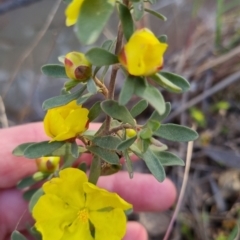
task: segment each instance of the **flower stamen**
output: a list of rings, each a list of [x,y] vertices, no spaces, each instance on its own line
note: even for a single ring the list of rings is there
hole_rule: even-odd
[[[78,219],[83,223],[87,223],[89,218],[89,216],[88,209],[84,208],[85,209],[81,209],[78,213]]]

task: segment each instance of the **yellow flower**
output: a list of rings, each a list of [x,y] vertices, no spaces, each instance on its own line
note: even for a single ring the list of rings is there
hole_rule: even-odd
[[[65,70],[67,75],[70,79],[79,81],[84,82],[88,80],[91,76],[92,72],[92,67],[91,63],[87,60],[84,54],[79,52],[71,52],[67,54],[64,59]]]
[[[74,25],[77,21],[78,16],[80,11],[81,6],[84,1],[85,0],[72,0],[72,1],[68,6],[65,12],[66,18],[66,25],[69,26]]]
[[[60,141],[67,140],[73,138],[82,133],[88,129],[88,122],[89,124],[88,113],[89,113],[88,109],[84,108],[83,109],[81,105],[77,105],[76,100],[72,101],[66,105],[54,108],[48,110],[46,115],[44,119],[44,128],[47,135],[52,138],[52,141]]]
[[[56,156],[50,156],[46,157],[43,157],[36,159],[36,163],[37,165],[38,171],[43,172],[49,173],[54,172],[59,168],[60,157]]]
[[[131,75],[140,76],[148,76],[153,74],[157,72],[162,68],[163,64],[163,55],[166,50],[168,45],[165,43],[161,43],[151,31],[147,28],[143,28],[143,29],[136,31],[131,37],[127,43],[123,48],[119,56],[119,61],[127,70]]]
[[[115,193],[111,193],[88,182],[86,174],[79,169],[71,168],[67,168],[59,172],[59,178],[54,178],[44,184],[43,187],[44,195],[40,197],[33,209],[33,216],[36,221],[35,225],[36,229],[42,234],[42,240],[77,240],[81,239],[86,240],[121,240],[125,233],[126,229],[126,217],[124,211],[132,208],[132,205],[126,202]]]

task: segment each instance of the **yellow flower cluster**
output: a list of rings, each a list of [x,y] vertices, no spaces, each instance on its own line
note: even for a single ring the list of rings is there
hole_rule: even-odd
[[[52,179],[44,184],[43,187],[44,195],[40,197],[33,209],[33,216],[36,221],[35,225],[36,229],[42,234],[42,240],[63,240],[67,239],[72,240],[77,240],[81,239],[88,240],[104,240],[108,239],[115,240],[121,240],[125,233],[126,229],[126,217],[124,211],[132,209],[132,205],[128,203],[117,195],[116,193],[111,193],[88,182],[86,174],[78,169],[72,168],[67,168],[59,172],[59,177]]]

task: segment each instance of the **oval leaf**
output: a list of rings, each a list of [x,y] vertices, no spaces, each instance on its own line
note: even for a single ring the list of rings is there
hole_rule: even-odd
[[[91,44],[95,42],[99,36],[107,22],[109,18],[114,10],[115,5],[115,1],[97,0],[99,1],[83,1],[79,15],[77,23],[77,35],[80,41],[85,44]]]
[[[171,104],[168,102],[166,102],[165,105],[165,110],[164,114],[161,115],[155,110],[150,117],[149,120],[154,120],[160,122],[162,122],[169,114],[171,110]]]
[[[118,57],[110,52],[102,48],[93,48],[89,50],[85,55],[90,62],[94,65],[98,67],[115,64],[116,63],[118,63]]]
[[[136,21],[138,21],[143,17],[144,11],[144,2],[143,0],[139,0],[141,1],[133,2],[133,16]]]
[[[158,18],[164,21],[168,20],[167,19],[165,16],[151,9],[145,8],[144,10],[149,13]]]
[[[14,230],[11,235],[11,240],[26,240],[28,239],[24,237],[19,231],[15,230]]]
[[[152,75],[151,78],[152,79],[163,88],[170,92],[179,93],[183,92],[182,91],[182,89],[176,85],[174,84],[166,78],[165,77],[161,75],[156,73],[157,74]]]
[[[107,114],[113,118],[117,119],[123,122],[124,123],[128,123],[133,126],[135,126],[135,122],[132,116],[126,107],[124,106],[119,105],[118,102],[111,100],[106,100],[101,103],[102,110]]]
[[[56,64],[50,64],[46,65],[43,65],[41,69],[43,73],[47,76],[58,78],[68,78],[67,74],[66,76],[65,68],[64,66]]]
[[[29,143],[25,143],[18,146],[12,151],[12,154],[16,156],[24,156],[24,152],[26,149],[28,147],[33,144],[35,144],[35,142],[31,142]]]
[[[132,16],[128,7],[127,6],[120,3],[119,4],[119,15],[121,22],[123,30],[123,32],[124,36],[127,41],[129,40],[134,31],[134,25],[133,21]]]
[[[105,161],[111,164],[119,164],[119,159],[118,155],[114,152],[97,146],[91,146],[86,148],[95,155],[96,155]]]
[[[157,136],[171,141],[184,142],[193,141],[197,139],[198,137],[198,133],[195,131],[187,127],[175,124],[170,123],[168,124],[162,124],[159,129],[155,132],[152,134]]]
[[[25,178],[24,178],[17,183],[17,188],[19,189],[23,189],[30,186],[34,185],[37,181],[34,180],[32,176],[30,176]]]
[[[144,160],[147,166],[150,171],[159,182],[163,182],[165,178],[165,171],[161,163],[156,155],[149,149],[144,153],[142,155]]]
[[[146,100],[157,110],[159,114],[163,114],[165,111],[165,102],[161,93],[155,87],[148,85],[146,85],[143,80],[138,82],[140,83],[139,84],[135,84],[135,94],[140,97]]]
[[[93,105],[89,111],[88,117],[90,122],[91,122],[99,116],[102,112],[102,110],[100,104],[101,102],[99,101],[97,102]]]
[[[31,213],[35,205],[41,196],[45,194],[44,193],[42,189],[43,188],[39,188],[33,195],[29,203],[29,210]]]
[[[163,166],[176,166],[174,165],[180,166],[184,166],[185,164],[183,160],[176,155],[170,152],[165,151],[161,151],[159,152],[155,152],[155,156],[156,155]]]
[[[160,72],[159,74],[166,78],[167,79],[175,85],[182,89],[182,92],[185,92],[189,90],[190,89],[190,85],[188,81],[184,78],[183,77],[176,74],[175,74],[168,72]]]
[[[144,99],[140,100],[137,104],[134,105],[130,111],[131,114],[133,118],[134,118],[143,112],[148,106],[148,102]]]
[[[128,102],[131,98],[134,93],[135,85],[135,84],[138,79],[138,77],[130,75],[128,75],[125,81],[124,82],[124,83],[119,96],[119,103],[120,105],[124,105],[128,103]]]
[[[117,147],[117,148],[119,151],[123,151],[127,149],[134,143],[137,138],[137,135],[131,138],[126,139],[126,140],[121,142]]]
[[[44,156],[51,155],[53,151],[57,150],[65,144],[65,142],[57,142],[59,141],[51,142],[46,141],[42,142],[33,144],[26,148],[26,149],[24,152],[24,156],[31,159],[35,159]]]
[[[76,92],[70,94],[66,94],[54,97],[51,98],[44,101],[42,106],[43,110],[47,110],[51,108],[58,107],[66,104],[74,100],[79,98],[82,95],[86,88],[86,85],[83,86],[83,87]]]
[[[130,179],[133,178],[133,165],[128,152],[127,150],[125,151],[123,151],[123,156],[125,160],[126,167],[129,174]]]
[[[110,136],[103,136],[101,137],[96,137],[92,140],[93,144],[94,144],[100,147],[107,149],[115,150],[121,141],[118,137]]]

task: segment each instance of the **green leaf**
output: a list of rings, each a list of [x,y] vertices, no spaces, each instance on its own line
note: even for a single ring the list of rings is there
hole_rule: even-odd
[[[142,140],[143,139],[150,139],[152,137],[152,133],[151,129],[147,128],[143,128],[140,132],[140,134],[139,134]]]
[[[133,3],[133,16],[136,21],[138,21],[143,17],[144,11],[144,1],[142,0],[138,1]]]
[[[114,46],[116,41],[114,40],[108,40],[110,39],[106,40],[102,45],[101,48],[102,48],[110,52],[112,52],[113,46]],[[93,75],[94,78],[98,72],[101,68],[101,65],[100,67],[96,67],[94,70]],[[105,73],[106,69],[108,69],[108,66],[106,66],[104,70]],[[102,79],[101,77],[100,79]]]
[[[151,9],[145,8],[144,10],[149,13],[158,18],[164,21],[168,20],[167,19],[165,16]]]
[[[30,201],[32,197],[38,189],[30,189],[26,191],[23,193],[23,199],[27,201]]]
[[[53,64],[49,64],[47,65],[43,65],[41,69],[44,74],[51,77],[60,78],[68,78],[67,74],[66,76],[65,67],[63,65]]]
[[[32,176],[28,176],[30,177],[26,177],[21,180],[17,183],[17,188],[19,189],[23,189],[30,186],[34,185],[37,181],[35,179],[34,180]]]
[[[101,176],[106,176],[111,175],[115,173],[116,173],[121,170],[122,166],[121,164],[110,164],[106,163],[108,164],[103,164],[102,167],[101,172]]]
[[[92,140],[93,144],[103,148],[113,150],[117,149],[117,147],[121,141],[118,137],[110,136],[98,136],[100,137],[96,137]]]
[[[140,138],[142,139],[139,141],[141,152],[144,153],[147,151],[151,143],[149,138],[144,139]]]
[[[127,149],[136,141],[137,137],[137,135],[131,138],[129,138],[121,142],[117,147],[117,148],[119,151],[123,151]]]
[[[157,131],[159,129],[160,125],[160,124],[157,120],[151,119],[149,119],[146,124],[145,124],[147,128],[148,128],[153,132]]]
[[[130,111],[131,114],[133,118],[134,118],[143,112],[148,106],[148,102],[144,99],[140,100],[137,104],[134,105]]]
[[[99,1],[83,1],[76,25],[77,27],[77,35],[80,41],[85,44],[91,44],[95,42],[101,33],[109,18],[114,10],[115,5],[115,1],[97,0]]]
[[[70,90],[79,84],[80,84],[80,82],[75,80],[68,80],[70,81],[67,81],[64,83],[64,87],[66,92],[70,91]]]
[[[102,112],[102,110],[100,104],[101,102],[99,101],[97,102],[90,108],[88,116],[90,122],[91,122],[99,116]]]
[[[167,35],[162,35],[158,37],[158,40],[162,43],[167,43],[168,38]]]
[[[157,156],[149,149],[142,155],[145,162],[147,166],[150,171],[159,182],[160,182],[164,181],[165,177],[165,172],[163,167]]]
[[[11,235],[11,240],[26,240],[28,239],[24,237],[19,231],[15,230],[14,230]]]
[[[136,84],[135,87],[135,94],[140,97],[146,100],[157,110],[159,114],[163,114],[165,111],[165,103],[162,94],[154,87],[150,85],[145,85],[145,83],[142,78],[142,81],[139,81],[139,84]]]
[[[167,124],[162,124],[159,129],[155,132],[153,134],[157,136],[171,141],[184,142],[193,141],[197,139],[198,137],[198,133],[195,131],[187,127],[175,124],[169,123]]]
[[[86,148],[92,153],[96,155],[105,161],[111,164],[119,164],[119,158],[117,154],[113,151],[109,150],[96,146],[90,146]]]
[[[89,178],[89,182],[96,185],[96,184],[101,173],[101,161],[99,157],[95,156],[94,156],[92,160],[91,166],[90,169]]]
[[[56,141],[52,142],[49,143],[49,141],[46,141],[42,142],[33,144],[26,148],[26,149],[24,152],[24,156],[31,159],[35,159],[44,156],[51,155],[53,151],[57,150],[58,149],[66,143],[64,142],[60,142]]]
[[[80,97],[86,89],[86,85],[85,84],[82,88],[75,92],[70,94],[61,95],[59,96],[53,97],[44,101],[42,106],[43,110],[47,110],[51,108],[58,107],[67,104],[72,101]]]
[[[78,146],[76,142],[72,142],[71,145],[70,150],[71,154],[74,158],[78,158],[79,156]]]
[[[33,195],[29,203],[29,210],[31,213],[35,205],[41,196],[45,194],[44,193],[42,189],[43,188],[39,188]]]
[[[166,102],[165,105],[165,110],[164,114],[161,115],[155,110],[150,117],[149,120],[154,120],[160,122],[162,122],[169,114],[171,110],[171,104],[168,102]]]
[[[166,78],[163,76],[157,73],[151,76],[152,81],[153,80],[159,85],[163,88],[170,92],[179,93],[183,92],[182,91],[182,89],[176,85],[174,84]]]
[[[93,79],[91,77],[87,82],[87,88],[88,92],[93,94],[97,93],[97,87]]]
[[[125,81],[124,82],[124,83],[119,96],[119,103],[120,105],[124,105],[128,103],[128,102],[131,98],[134,93],[135,86],[136,82],[137,81],[139,77],[134,76],[130,75],[128,75]]]
[[[165,151],[162,151],[158,152],[153,153],[156,155],[163,166],[176,166],[174,165],[180,166],[184,166],[185,164],[183,160],[176,155],[170,152]]]
[[[84,95],[79,97],[77,100],[77,105],[81,105],[85,102],[91,97],[95,94],[89,93],[88,93],[84,94]]]
[[[118,102],[111,100],[106,100],[101,103],[101,107],[104,112],[111,117],[119,120],[123,122],[124,123],[128,123],[133,126],[135,126],[135,122],[132,116],[126,107],[124,106],[119,105]]]
[[[93,65],[101,67],[102,66],[111,65],[117,63],[118,63],[118,57],[110,52],[102,48],[93,48],[89,50],[85,55],[87,58]]]
[[[129,154],[127,150],[123,151],[123,156],[125,160],[126,167],[129,174],[129,176],[132,180],[133,176],[133,167],[132,162],[130,158]]]
[[[159,74],[167,79],[175,85],[182,89],[182,92],[185,92],[189,90],[190,89],[190,85],[188,81],[184,78],[176,74],[175,74],[168,72],[159,72]]]
[[[126,5],[119,3],[119,15],[123,30],[123,32],[124,36],[127,41],[129,40],[134,31],[134,25],[132,17],[129,9]]]
[[[79,169],[84,172],[86,173],[87,169],[87,164],[84,162],[83,162],[79,164],[78,169]]]
[[[35,144],[35,142],[31,142],[29,143],[24,143],[16,147],[12,152],[13,155],[18,156],[24,156],[24,152],[26,149],[28,147],[33,144]]]

